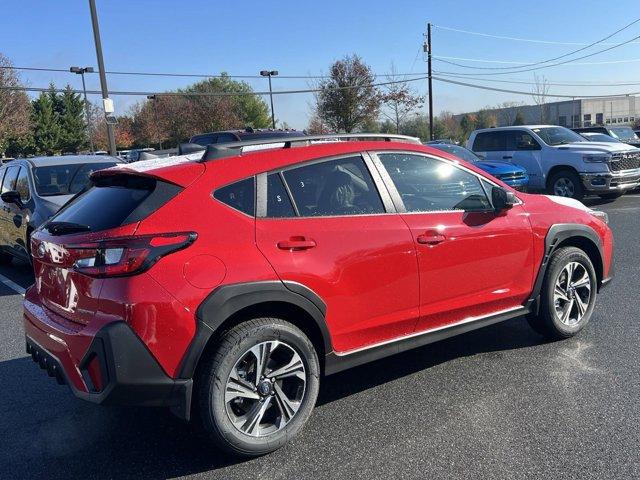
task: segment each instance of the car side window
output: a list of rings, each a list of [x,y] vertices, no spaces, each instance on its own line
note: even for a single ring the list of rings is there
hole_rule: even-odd
[[[361,156],[354,156],[333,160],[328,160],[286,170],[282,173],[301,217],[376,214],[385,212],[382,201],[371,176]]]
[[[16,181],[16,185],[15,190],[20,194],[20,198],[22,202],[26,202],[30,200],[30,190],[28,178],[28,174],[27,170],[24,166],[21,167]]]
[[[221,133],[223,134],[218,134],[217,138],[216,143],[223,143],[234,142],[238,141],[235,135],[234,135],[230,133]]]
[[[214,193],[214,198],[227,205],[239,211],[251,216],[255,216],[255,182],[253,177],[251,177],[217,189]]]
[[[292,204],[281,177],[279,173],[270,173],[267,178],[267,218],[278,218],[295,217],[296,213]]]
[[[2,193],[15,190],[16,184],[17,179],[19,171],[19,166],[12,166],[8,167],[3,180],[2,187]]]
[[[479,178],[475,175],[447,162],[420,155],[405,153],[380,153],[378,156],[392,180],[401,197],[407,212],[431,212],[460,210],[467,211],[484,211],[491,208],[491,204],[483,188]]]
[[[217,136],[213,134],[206,134],[202,135],[199,135],[192,138],[192,143],[198,144],[207,147],[209,144],[216,143],[216,138]]]
[[[533,150],[540,150],[541,148],[540,144],[528,133],[524,131],[514,131],[515,149],[518,150],[524,150],[528,151]]]
[[[472,148],[473,151],[487,152],[494,151],[504,151],[509,150],[507,145],[508,141],[508,134],[504,131],[495,131],[493,132],[481,132],[476,135]]]

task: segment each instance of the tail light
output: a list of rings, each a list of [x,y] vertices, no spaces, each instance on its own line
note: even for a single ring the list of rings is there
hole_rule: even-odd
[[[144,235],[106,239],[95,242],[70,245],[66,247],[73,262],[73,269],[78,272],[93,277],[109,277],[134,275],[147,270],[161,258],[171,253],[184,249],[194,242],[197,237],[196,233],[172,233],[170,234]]]

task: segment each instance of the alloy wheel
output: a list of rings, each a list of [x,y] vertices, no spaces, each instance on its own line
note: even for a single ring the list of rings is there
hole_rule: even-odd
[[[304,363],[298,353],[289,345],[281,341],[267,341],[254,346],[245,352],[236,363],[229,374],[225,388],[225,408],[230,421],[240,432],[253,437],[263,437],[279,431],[293,419],[300,407],[304,398],[307,380]]]
[[[580,262],[569,262],[562,270],[556,281],[554,289],[554,302],[555,312],[560,321],[567,326],[574,326],[580,322],[588,309],[591,297],[591,278],[588,270]]]
[[[574,197],[576,189],[574,184],[572,180],[566,177],[561,177],[556,180],[553,186],[553,190],[555,195],[565,197]]]

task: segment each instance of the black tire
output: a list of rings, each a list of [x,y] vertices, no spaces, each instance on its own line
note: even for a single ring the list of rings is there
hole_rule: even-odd
[[[13,257],[11,254],[1,251],[0,252],[0,265],[9,265],[12,261]]]
[[[615,192],[613,193],[599,194],[599,197],[606,200],[614,200],[622,196],[624,194],[621,192]]]
[[[196,397],[198,404],[198,413],[203,427],[217,447],[233,455],[243,457],[252,457],[266,454],[281,447],[298,434],[308,419],[315,405],[319,389],[320,368],[317,354],[312,343],[302,331],[293,325],[283,320],[275,318],[256,318],[237,325],[222,336],[214,352],[204,361],[198,379]],[[304,374],[306,381],[298,409],[289,421],[277,431],[263,436],[253,436],[242,431],[234,425],[227,410],[228,406],[225,400],[225,391],[230,374],[251,348],[273,340],[281,341],[293,352],[298,354],[304,365]],[[271,400],[274,410],[271,415],[278,414],[278,402],[272,387]],[[250,402],[258,402],[255,400],[246,400]]]
[[[555,173],[549,178],[547,192],[552,195],[559,195],[559,192],[556,191],[556,183],[564,180],[565,184],[570,186],[565,195],[560,195],[580,200],[582,200],[584,196],[584,190],[580,178],[575,171],[568,170],[562,170]]]
[[[574,336],[588,324],[594,308],[597,294],[597,278],[595,270],[591,261],[584,251],[575,247],[562,247],[553,254],[545,274],[540,296],[540,303],[538,315],[528,315],[527,319],[531,327],[538,333],[550,339],[558,340]],[[556,308],[554,294],[556,283],[566,266],[574,262],[580,263],[589,277],[589,285],[590,293],[589,300],[584,313],[580,319],[573,325],[568,325],[561,320]],[[575,291],[570,295],[576,295]]]

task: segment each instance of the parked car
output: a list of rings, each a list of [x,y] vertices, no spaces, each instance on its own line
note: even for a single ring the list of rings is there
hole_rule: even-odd
[[[24,323],[28,353],[52,376],[69,385],[75,396],[95,403],[166,406],[188,420],[193,409],[217,446],[236,455],[251,456],[273,451],[295,437],[312,413],[322,377],[354,366],[524,314],[535,331],[554,339],[572,337],[589,322],[600,289],[612,279],[613,238],[605,213],[593,211],[573,199],[519,193],[471,164],[402,136],[368,134],[366,141],[335,141],[346,137],[306,137],[297,148],[277,148],[278,138],[259,150],[248,151],[264,139],[207,151],[203,158],[188,162],[181,158],[154,168],[150,163],[127,164],[93,174],[93,187],[77,197],[31,236],[36,282],[25,294]],[[398,398],[398,409],[406,399]]]
[[[301,131],[286,129],[287,130],[277,129],[269,129],[267,130],[248,128],[244,130],[236,130],[222,131],[200,134],[191,137],[189,143],[201,145],[206,147],[211,144],[258,140],[264,139],[267,140],[275,138],[296,138],[306,135]]]
[[[526,191],[529,180],[529,176],[524,168],[506,161],[490,161],[483,159],[472,151],[464,147],[448,143],[428,143],[429,146],[446,152],[473,164],[484,171],[501,180],[512,188],[522,191]]]
[[[564,127],[548,125],[502,127],[477,130],[470,135],[467,147],[489,160],[507,160],[525,168],[529,175],[529,188],[544,190],[555,195],[574,198],[580,200],[586,194],[594,194],[606,198],[616,198],[640,184],[640,150],[628,145],[605,142],[588,142],[580,135]]]
[[[606,134],[593,132],[583,132],[579,134],[588,141],[595,142],[618,143],[624,143],[619,140]]]
[[[573,128],[572,130],[578,133],[599,133],[608,135],[621,141],[621,142],[629,144],[635,147],[640,147],[640,139],[630,126],[619,126],[603,125],[601,126],[596,126]]]
[[[119,161],[115,158],[102,156],[55,156],[23,159],[16,159],[0,168],[1,193],[0,198],[0,264],[7,264],[14,256],[30,262],[29,239],[32,232],[48,219],[76,194],[86,188],[89,182],[89,175],[96,170],[116,165]]]

